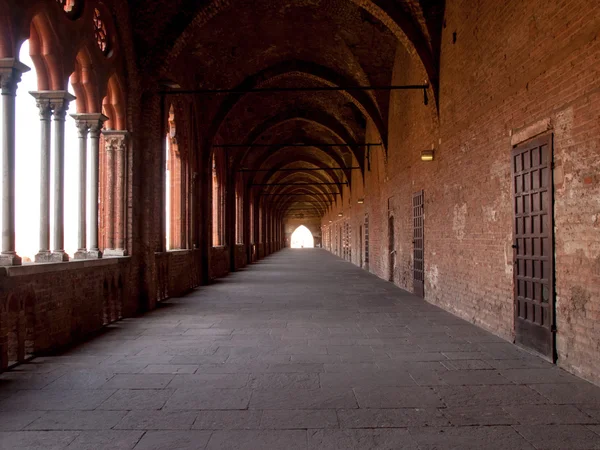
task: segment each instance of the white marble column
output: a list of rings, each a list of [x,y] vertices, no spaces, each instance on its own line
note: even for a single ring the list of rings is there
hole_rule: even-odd
[[[87,145],[89,130],[89,125],[84,114],[73,114],[71,115],[75,120],[78,131],[79,147],[79,163],[78,210],[78,249],[74,256],[74,259],[86,259],[88,255],[87,252],[87,210],[86,206],[87,198]]]
[[[107,222],[107,248],[104,253],[105,256],[125,256],[127,253],[125,243],[125,183],[126,161],[127,142],[128,132],[119,130],[107,130],[102,133],[106,139],[107,165],[106,169],[107,171],[107,209],[108,213]]]
[[[53,208],[54,214],[53,219],[52,242],[52,251],[51,260],[54,262],[64,262],[70,260],[64,249],[64,173],[65,119],[69,104],[75,97],[65,91],[55,91],[56,97],[53,101],[54,107],[54,116],[53,114],[54,125],[53,182],[54,203]]]
[[[2,101],[2,132],[1,155],[3,165],[2,176],[2,239],[0,259],[0,266],[21,265],[21,258],[16,254],[15,241],[15,149],[16,119],[15,114],[17,85],[21,79],[21,74],[30,70],[28,67],[13,58],[0,59],[0,85]]]
[[[39,241],[39,250],[35,257],[35,262],[48,262],[51,260],[50,241],[50,175],[51,141],[51,120],[53,105],[51,99],[47,94],[49,92],[29,92],[36,99],[36,103],[39,110],[41,129],[40,177],[40,198]]]
[[[98,219],[99,199],[99,140],[101,131],[104,123],[109,118],[101,114],[96,114],[89,118],[90,154],[90,201],[89,205],[90,217],[90,232],[88,242],[89,247],[88,258],[93,259],[102,258],[102,253],[99,248],[98,239],[98,231],[99,223]]]

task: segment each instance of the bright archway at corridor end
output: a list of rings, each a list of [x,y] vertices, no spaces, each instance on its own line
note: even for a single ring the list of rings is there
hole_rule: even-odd
[[[308,228],[302,225],[296,229],[292,235],[291,240],[291,248],[295,249],[302,248],[314,248],[314,239],[312,234]]]

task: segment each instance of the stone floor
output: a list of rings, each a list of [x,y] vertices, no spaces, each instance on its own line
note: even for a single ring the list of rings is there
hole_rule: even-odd
[[[172,299],[156,311],[139,318],[125,320],[108,329],[105,334],[60,356],[39,358],[0,377],[0,449],[152,450],[243,449],[418,449],[422,450],[445,449],[600,449],[600,389],[585,382],[321,250],[286,250],[212,285],[197,290],[185,298]]]

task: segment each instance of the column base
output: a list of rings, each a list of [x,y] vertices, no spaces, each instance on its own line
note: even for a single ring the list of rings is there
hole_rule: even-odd
[[[104,256],[109,257],[118,257],[127,256],[127,251],[124,249],[105,249]]]
[[[74,254],[73,259],[76,260],[88,259],[89,252],[88,251],[84,249],[80,249]]]
[[[90,250],[86,252],[87,256],[87,259],[100,259],[103,257],[103,253],[100,250],[96,249],[94,250]]]
[[[41,251],[36,254],[34,259],[35,263],[46,263],[55,262],[55,261],[52,257],[52,252],[48,251]]]
[[[0,255],[0,266],[17,266],[22,265],[22,259],[15,253],[3,253],[1,254]]]
[[[62,251],[58,251],[56,252],[52,252],[49,263],[50,262],[68,262],[70,258],[69,259],[69,255],[66,252]]]

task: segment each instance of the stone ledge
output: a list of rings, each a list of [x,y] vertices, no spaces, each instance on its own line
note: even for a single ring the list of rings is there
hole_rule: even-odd
[[[33,263],[20,266],[0,267],[0,277],[13,277],[34,275],[76,270],[92,267],[99,267],[116,265],[128,262],[132,257],[127,256],[125,257],[112,257],[99,259],[77,260],[72,260],[67,262],[55,263]]]
[[[165,255],[174,254],[182,254],[193,253],[199,251],[199,249],[172,249],[162,252],[154,252],[155,256]]]

